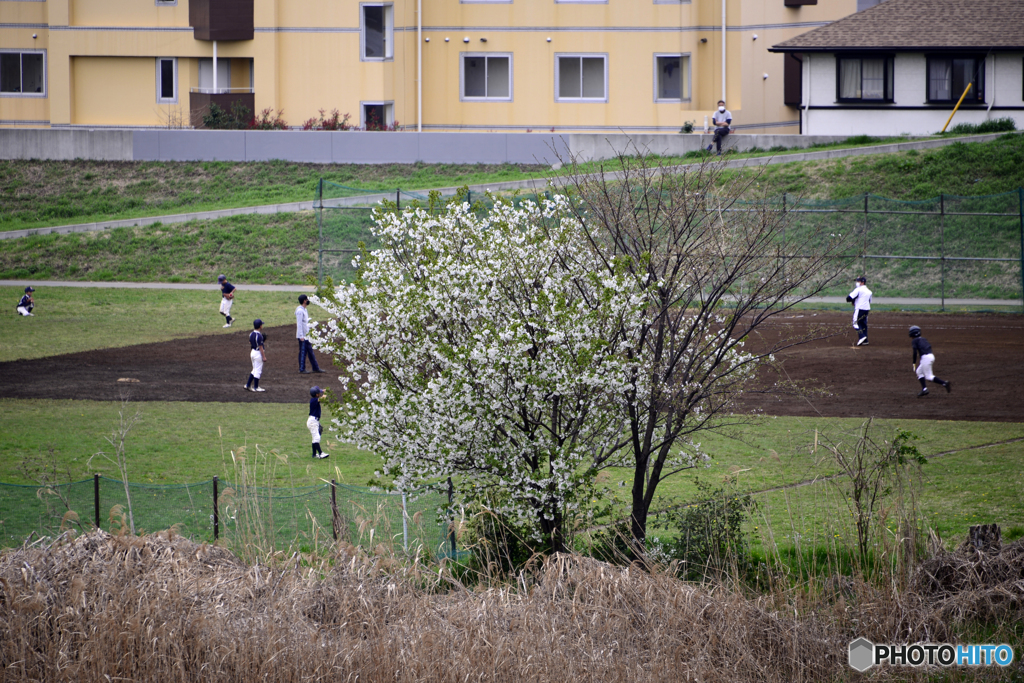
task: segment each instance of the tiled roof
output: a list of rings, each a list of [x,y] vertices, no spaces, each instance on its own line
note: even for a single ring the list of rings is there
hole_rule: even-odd
[[[772,51],[794,51],[799,48],[811,51],[850,49],[975,49],[1024,50],[1024,0],[886,0],[880,4],[773,46]]]

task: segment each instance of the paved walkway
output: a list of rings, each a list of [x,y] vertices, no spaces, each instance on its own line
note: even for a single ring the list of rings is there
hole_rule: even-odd
[[[36,235],[88,232],[124,227],[146,226],[156,223],[169,224],[221,218],[237,215],[289,213],[313,210],[314,201],[243,207],[210,211],[146,217],[0,232],[0,240]],[[723,162],[723,167],[734,168],[822,160],[864,155],[884,154],[941,147],[961,142],[986,142],[996,139],[1006,133],[912,141],[863,147],[846,148],[730,160]],[[523,180],[475,185],[468,187],[471,192],[526,190],[545,190],[548,178]],[[327,200],[323,205],[329,207],[358,206],[371,206],[384,199],[395,197],[395,191]],[[452,196],[458,191],[459,187],[435,188],[443,196]],[[668,167],[674,171],[697,167],[699,163]],[[606,178],[617,179],[620,173],[607,173]],[[420,189],[415,193],[428,193],[432,189]]]
[[[218,284],[172,283],[114,282],[16,280],[0,280],[0,287],[24,287],[30,285],[34,287],[74,287],[97,288],[153,289],[203,290],[219,291]],[[1021,300],[989,299],[960,299],[946,298],[943,303],[950,306],[980,306],[1015,307],[1023,305]],[[936,298],[887,297],[874,297],[873,302],[877,305],[942,305],[944,300]],[[233,283],[242,290],[290,292],[312,292],[316,288],[306,285],[273,285]],[[807,299],[805,303],[840,304],[847,303],[844,297],[814,297]]]

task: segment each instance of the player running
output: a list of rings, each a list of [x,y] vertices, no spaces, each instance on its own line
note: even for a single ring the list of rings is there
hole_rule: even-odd
[[[223,327],[230,328],[233,320],[230,313],[236,287],[229,282],[224,274],[218,275],[218,283],[220,284],[222,293],[222,300],[219,311],[221,315],[225,315],[226,323]]]
[[[866,279],[863,275],[856,279],[857,286],[847,297],[847,301],[854,304],[853,323],[854,329],[858,331],[858,339],[856,346],[868,345],[868,316],[871,308],[872,292],[866,285]]]
[[[329,457],[329,454],[323,452],[320,445],[321,436],[323,429],[320,424],[321,410],[319,399],[324,395],[324,391],[318,386],[312,386],[309,391],[311,397],[309,403],[309,414],[306,425],[310,432],[312,437],[312,457],[315,459],[325,459]]]
[[[263,392],[266,390],[258,386],[262,372],[263,366],[266,361],[265,348],[265,337],[262,332],[263,323],[261,319],[255,319],[253,323],[254,328],[249,337],[249,342],[251,347],[250,356],[252,364],[252,370],[244,387],[246,391]]]
[[[913,324],[909,329],[909,335],[912,339],[912,350],[914,369],[919,380],[921,387],[918,397],[923,397],[929,394],[926,384],[926,380],[941,385],[946,389],[947,393],[951,391],[951,382],[942,380],[933,374],[932,367],[935,359],[932,348],[928,340],[921,336],[921,328]],[[917,363],[920,356],[920,364]]]
[[[35,291],[33,287],[27,286],[24,291],[24,294],[19,301],[16,308],[18,314],[22,316],[35,316],[32,312],[34,305],[34,301],[31,293]]]

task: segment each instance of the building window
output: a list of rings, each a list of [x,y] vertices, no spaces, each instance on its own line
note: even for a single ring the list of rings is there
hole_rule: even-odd
[[[467,100],[481,99],[510,101],[512,97],[512,59],[510,54],[472,54],[462,53],[462,99]]]
[[[361,102],[362,118],[362,126],[365,130],[372,131],[379,131],[392,129],[395,123],[393,116],[393,102]]]
[[[155,0],[156,6],[175,6],[178,4],[178,0]]]
[[[157,102],[163,104],[174,104],[178,102],[177,74],[177,58],[158,58],[156,62]]]
[[[690,99],[690,85],[689,81],[690,61],[688,55],[676,54],[669,55],[655,55],[655,101],[662,102],[677,102]]]
[[[556,101],[607,101],[607,55],[556,55]]]
[[[969,84],[973,86],[964,99],[964,103],[984,103],[984,57],[958,57],[930,56],[927,61],[928,101],[935,103],[957,102]]]
[[[362,51],[362,59],[368,61],[391,59],[393,55],[393,4],[362,4],[361,8],[362,29],[361,33]]]
[[[0,94],[7,96],[46,96],[45,61],[45,51],[8,51],[0,51]]]
[[[893,102],[893,59],[889,57],[838,57],[837,62],[837,101],[842,102],[860,102],[864,101]]]

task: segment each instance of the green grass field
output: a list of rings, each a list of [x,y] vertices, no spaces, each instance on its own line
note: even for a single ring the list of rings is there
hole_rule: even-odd
[[[209,291],[197,290],[90,288],[65,287],[38,288],[34,295],[36,306],[34,317],[24,318],[13,314],[14,305],[23,293],[21,288],[0,287],[0,298],[11,302],[11,315],[0,315],[0,362],[178,339],[222,332],[223,317],[218,314],[220,299],[219,290],[214,282]],[[261,292],[240,288],[232,312],[238,319],[261,317],[268,327],[293,324],[297,294],[290,292]],[[323,311],[310,306],[310,318],[316,321]]]

